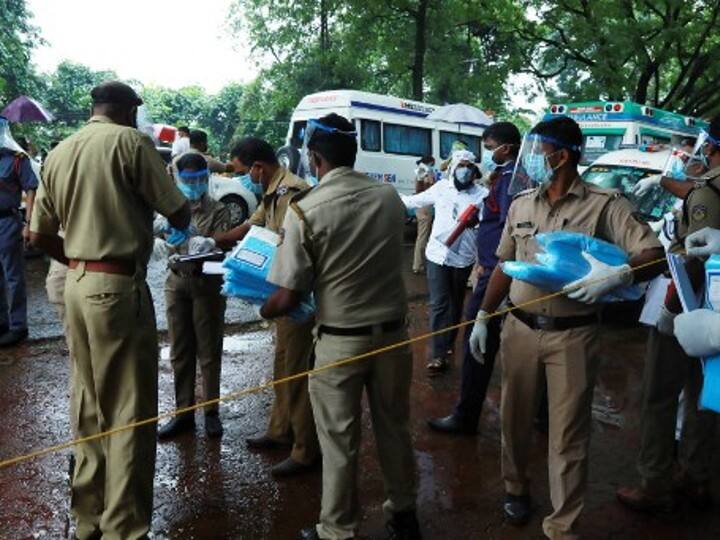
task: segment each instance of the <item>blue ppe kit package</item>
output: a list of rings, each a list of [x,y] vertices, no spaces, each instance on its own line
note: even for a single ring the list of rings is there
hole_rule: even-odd
[[[241,242],[228,254],[223,263],[225,271],[224,278],[223,293],[227,296],[237,297],[252,304],[262,305],[278,288],[275,284],[269,283],[267,279],[280,239],[276,233],[261,227],[253,226]],[[308,295],[294,311],[288,315],[292,318],[299,321],[307,320],[314,313],[315,308],[312,296]]]
[[[556,231],[537,234],[535,240],[542,251],[536,254],[535,258],[539,264],[515,261],[509,261],[502,264],[502,271],[510,277],[523,281],[550,292],[557,292],[570,283],[587,276],[591,270],[590,264],[582,255],[587,254],[608,265],[617,266],[628,264],[628,255],[616,245],[581,233],[565,231]],[[602,297],[600,301],[607,302],[639,299],[644,292],[636,284],[617,289]]]
[[[702,360],[704,381],[699,401],[700,408],[707,409],[720,413],[720,355],[716,355]],[[705,307],[714,311],[720,312],[720,255],[712,255],[705,263]]]

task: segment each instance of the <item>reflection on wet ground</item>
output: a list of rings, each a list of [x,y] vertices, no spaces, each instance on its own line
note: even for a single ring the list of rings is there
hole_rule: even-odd
[[[293,539],[298,529],[314,522],[319,509],[320,475],[316,473],[280,482],[270,477],[269,466],[287,457],[284,451],[258,453],[247,451],[243,438],[263,432],[267,421],[271,396],[265,391],[220,405],[226,433],[220,441],[206,439],[200,412],[195,433],[158,446],[153,532],[155,538],[190,539]],[[542,539],[540,522],[550,507],[547,489],[546,436],[536,432],[531,468],[536,515],[528,526],[518,529],[503,524],[499,503],[502,496],[499,462],[499,369],[495,375],[486,403],[479,437],[450,438],[429,432],[425,418],[450,413],[458,392],[459,359],[447,375],[429,380],[425,373],[426,350],[423,342],[413,345],[414,358],[412,430],[419,472],[419,515],[426,539]],[[595,416],[588,495],[581,531],[584,539],[661,540],[720,538],[720,515],[714,511],[703,514],[687,509],[678,522],[669,522],[627,511],[615,502],[614,491],[619,485],[636,480],[635,459],[639,438],[639,402],[645,334],[642,328],[603,330],[603,364],[594,407]],[[68,439],[66,348],[60,339],[33,341],[0,356],[0,413],[4,423],[0,436],[0,458],[6,458]],[[0,538],[64,538],[69,533],[67,467],[69,451],[65,451],[0,471]],[[261,384],[270,379],[273,345],[272,330],[256,325],[229,328],[223,362],[223,393]],[[363,421],[363,443],[361,454],[360,498],[363,505],[362,538],[385,539],[381,505],[383,488],[367,409]],[[411,296],[417,299],[410,307],[411,334],[418,334],[428,329],[423,278],[406,272]],[[160,411],[173,408],[172,375],[166,352],[160,363]]]

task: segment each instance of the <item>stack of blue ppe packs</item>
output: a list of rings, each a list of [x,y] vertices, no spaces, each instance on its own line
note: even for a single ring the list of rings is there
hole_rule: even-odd
[[[699,402],[700,408],[707,409],[720,413],[720,355],[714,356],[702,359],[703,363],[703,372],[704,380]],[[704,307],[716,311],[720,311],[720,255],[712,255],[705,263],[705,287],[706,285]]]
[[[613,244],[581,233],[564,231],[555,231],[536,235],[535,240],[542,251],[535,255],[538,264],[526,262],[510,261],[503,263],[502,270],[508,276],[531,284],[543,290],[551,292],[561,291],[564,286],[588,275],[591,269],[589,262],[582,255],[590,255],[602,262],[612,266],[619,266],[628,263],[628,255],[620,248]],[[607,302],[639,299],[644,292],[638,286],[633,285],[618,289],[602,297],[602,302]]]
[[[261,227],[253,226],[241,242],[228,254],[223,263],[225,271],[224,278],[223,293],[227,296],[237,297],[250,303],[258,305],[263,304],[278,287],[266,280],[268,276],[280,238],[276,233]],[[288,316],[299,321],[307,320],[315,311],[314,303],[310,295]]]

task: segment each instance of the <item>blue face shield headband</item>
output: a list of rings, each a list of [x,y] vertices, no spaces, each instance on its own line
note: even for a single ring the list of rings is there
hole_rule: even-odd
[[[335,134],[353,137],[357,135],[357,130],[346,131],[325,125],[314,119],[307,120],[308,121],[304,136],[304,143],[306,148],[312,140],[316,132],[319,131],[325,134]]]
[[[208,189],[208,169],[204,169],[199,171],[180,171],[176,174],[180,181],[177,184],[181,192],[191,201],[197,201],[201,199],[203,195],[207,193]]]

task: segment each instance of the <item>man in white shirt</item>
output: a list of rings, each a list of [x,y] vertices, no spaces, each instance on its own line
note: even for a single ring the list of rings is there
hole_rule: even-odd
[[[190,131],[189,127],[185,126],[181,126],[177,128],[175,140],[173,143],[171,151],[171,156],[174,158],[181,155],[186,152],[190,149]]]
[[[432,332],[460,323],[468,278],[476,258],[475,229],[470,227],[464,230],[449,249],[445,244],[446,239],[458,225],[458,219],[470,205],[480,206],[489,191],[485,188],[475,184],[475,180],[480,178],[480,171],[475,164],[476,156],[467,150],[453,151],[448,175],[425,191],[411,196],[401,196],[405,206],[410,209],[434,207],[435,217],[426,250],[428,284],[430,296],[430,324]],[[428,365],[429,375],[439,374],[447,368],[448,357],[452,355],[457,329],[434,336],[432,340],[432,356]]]

